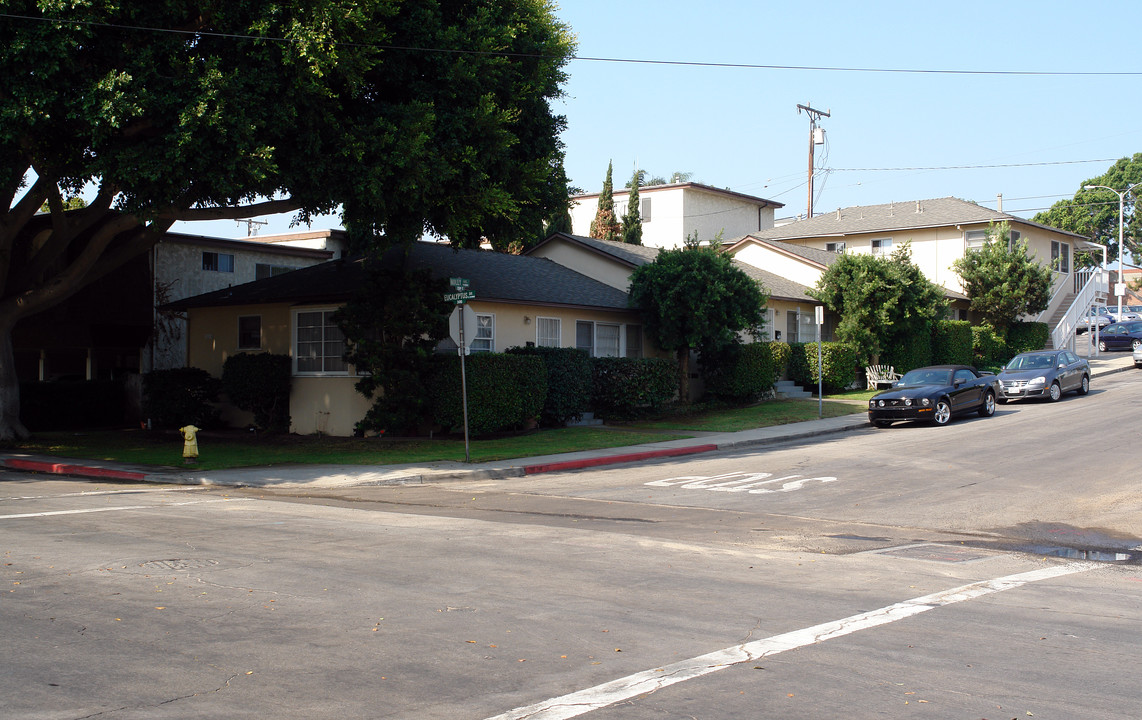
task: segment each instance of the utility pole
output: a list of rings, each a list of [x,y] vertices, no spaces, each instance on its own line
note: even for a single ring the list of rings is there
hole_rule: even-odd
[[[822,117],[831,117],[830,111],[821,111],[806,105],[797,104],[798,115],[804,110],[809,117],[810,123],[808,161],[808,189],[807,218],[811,219],[813,215],[814,189],[814,151],[816,140],[818,120]]]
[[[268,225],[268,221],[259,221],[252,219],[244,219],[236,221],[238,225],[245,223],[247,226],[248,237],[256,236],[258,231],[257,226],[263,226]]]

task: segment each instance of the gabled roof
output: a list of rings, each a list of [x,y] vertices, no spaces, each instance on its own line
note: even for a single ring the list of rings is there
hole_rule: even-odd
[[[481,250],[457,250],[445,244],[416,242],[409,247],[410,265],[414,268],[428,268],[436,278],[462,277],[468,279],[477,300],[512,303],[618,310],[629,310],[626,293],[546,259]],[[363,259],[357,257],[332,261],[221,290],[188,298],[169,304],[171,309],[279,303],[301,304],[336,303],[347,301],[364,280]],[[394,261],[401,248],[391,248],[384,257]]]
[[[762,245],[782,254],[789,255],[816,265],[823,269],[832,264],[838,258],[838,253],[760,237],[762,232],[748,234],[736,239],[724,242],[728,251],[732,252],[747,244],[753,244]]]
[[[692,182],[657,185],[639,186],[640,194],[657,192],[667,190],[680,189],[689,189],[723,196],[740,200],[765,207],[784,207],[783,203],[729,190]],[[572,196],[571,200],[594,198],[599,197],[602,193],[587,193]],[[617,188],[613,190],[613,195],[624,195],[629,194],[631,188]]]
[[[654,262],[662,248],[643,246],[604,240],[558,232],[554,233],[536,246],[533,250],[557,239],[578,246],[584,250],[608,257],[618,263],[633,269]],[[788,279],[733,258],[734,266],[743,271],[753,279],[762,283],[772,297],[817,303],[806,294],[807,287]],[[836,254],[790,245],[788,247],[798,252],[818,253],[830,255]]]
[[[1005,221],[1039,228],[1084,240],[1084,236],[1037,223],[953,197],[876,205],[850,207],[750,234],[758,239],[822,238],[871,233],[888,233],[897,231]]]

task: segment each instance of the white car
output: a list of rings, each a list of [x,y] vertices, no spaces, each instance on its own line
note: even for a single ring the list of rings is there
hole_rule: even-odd
[[[1142,368],[1142,345],[1138,345],[1133,347],[1133,361],[1136,368]]]
[[[1103,307],[1098,307],[1096,311],[1087,316],[1080,318],[1076,326],[1076,333],[1080,334],[1095,329],[1101,329],[1114,322],[1107,308]]]

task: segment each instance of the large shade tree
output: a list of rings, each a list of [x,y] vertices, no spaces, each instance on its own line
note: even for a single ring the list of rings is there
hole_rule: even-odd
[[[764,321],[763,313],[769,295],[760,284],[734,265],[731,257],[720,251],[720,242],[701,247],[694,236],[681,248],[660,250],[654,262],[638,267],[631,276],[630,304],[640,309],[647,333],[662,348],[676,353],[679,370],[679,398],[684,403],[689,402],[689,371],[691,350],[713,353],[739,341],[741,331],[758,333]]]
[[[1050,209],[1034,215],[1033,221],[1085,236],[1107,247],[1108,261],[1119,258],[1119,195],[1115,192],[1100,188],[1085,189],[1089,186],[1105,186],[1120,192],[1137,183],[1142,182],[1142,152],[1131,157],[1119,159],[1102,175],[1084,181],[1070,200],[1057,201]],[[1141,186],[1123,195],[1124,242],[1126,251],[1135,259],[1142,257],[1142,215],[1135,212],[1137,192],[1142,191]],[[1101,254],[1076,253],[1076,262],[1092,265],[1103,261]]]
[[[23,436],[10,332],[16,323],[50,307],[146,250],[176,221],[238,218],[292,211],[299,223],[339,207],[353,239],[366,245],[409,242],[427,232],[461,245],[475,245],[484,237],[500,248],[533,237],[541,222],[563,211],[567,201],[560,134],[565,120],[551,111],[550,102],[559,96],[574,43],[546,0],[332,0],[133,2],[122,0],[0,0],[0,307],[0,440]],[[90,200],[83,209],[65,211],[66,198],[82,194]]]

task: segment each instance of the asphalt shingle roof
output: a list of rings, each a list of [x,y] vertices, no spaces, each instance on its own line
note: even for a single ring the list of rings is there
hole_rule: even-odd
[[[429,269],[436,278],[466,277],[478,300],[558,306],[628,309],[628,294],[547,259],[479,250],[458,250],[444,244],[417,242],[410,246],[411,267]],[[236,305],[279,303],[306,304],[346,301],[363,280],[363,263],[360,257],[327,262],[264,279],[184,299],[168,305],[174,309]],[[385,258],[392,258],[399,248],[387,252]]]
[[[1081,235],[1050,227],[953,197],[865,206],[854,206],[750,234],[755,238],[778,240],[791,238],[832,237],[864,233],[885,232],[963,224],[1007,221],[1050,230],[1077,238],[1086,239]]]

